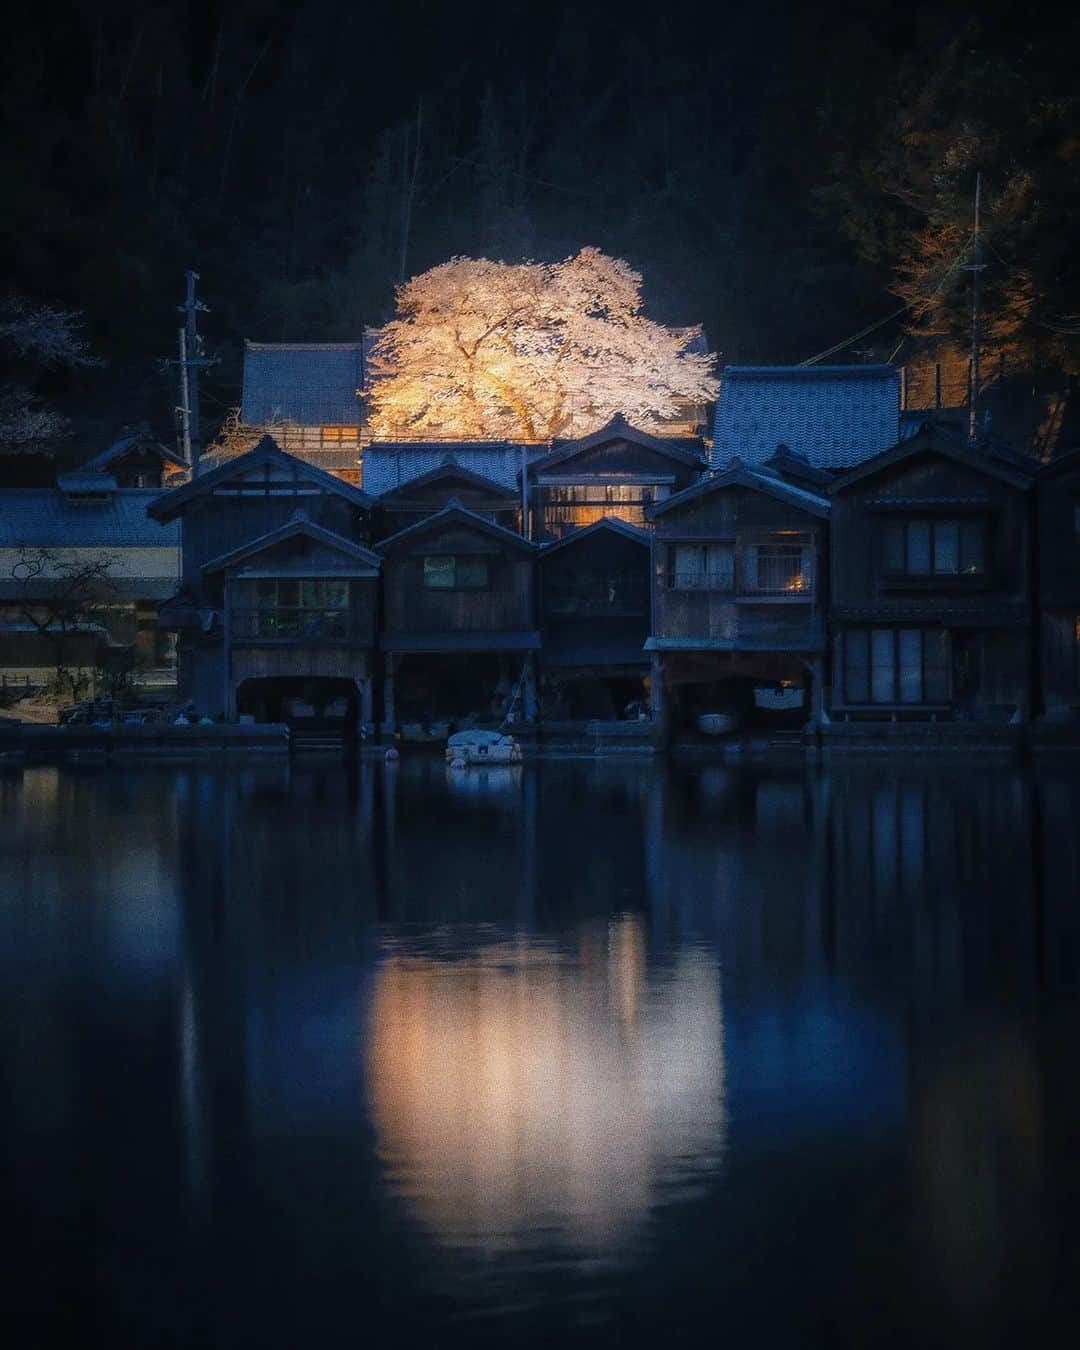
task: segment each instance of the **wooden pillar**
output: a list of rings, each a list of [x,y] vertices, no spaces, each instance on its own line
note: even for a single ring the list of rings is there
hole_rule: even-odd
[[[232,653],[231,648],[232,590],[231,577],[226,573],[224,584],[223,642],[223,716],[226,723],[236,721],[236,709],[235,688],[232,675],[231,660]]]
[[[815,726],[819,726],[823,723],[824,697],[823,681],[824,663],[822,656],[816,654],[808,664],[811,672],[812,684],[811,714],[810,719]]]
[[[395,695],[395,685],[396,661],[393,653],[386,653],[385,660],[384,687],[383,694],[384,712],[382,728],[384,735],[392,736],[396,730]]]
[[[525,721],[531,723],[537,720],[538,705],[537,701],[536,658],[534,651],[526,654],[523,678],[523,686],[522,695],[523,713]]]
[[[660,722],[664,713],[663,675],[663,662],[661,653],[654,651],[651,655],[650,704],[650,710],[653,721]]]

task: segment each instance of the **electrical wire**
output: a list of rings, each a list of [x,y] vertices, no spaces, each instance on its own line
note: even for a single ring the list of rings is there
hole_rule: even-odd
[[[929,296],[909,302],[881,319],[865,327],[855,334],[839,343],[799,363],[803,367],[809,367],[840,351],[911,310],[918,308],[920,313],[926,310],[944,287],[949,278],[960,263],[967,255],[974,238],[974,233],[967,238],[961,251],[953,261]]]

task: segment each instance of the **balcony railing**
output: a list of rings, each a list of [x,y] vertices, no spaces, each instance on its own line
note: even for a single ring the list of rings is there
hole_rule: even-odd
[[[812,560],[806,556],[800,557],[797,549],[792,556],[768,553],[758,549],[755,566],[744,563],[740,569],[739,594],[752,596],[781,597],[794,599],[811,598],[813,591],[813,571]]]
[[[673,595],[708,593],[721,597],[776,599],[809,602],[814,599],[814,580],[812,566],[793,567],[786,559],[758,558],[756,571],[741,566],[735,570],[709,572],[682,568],[658,568],[658,586]]]
[[[649,607],[648,578],[640,575],[614,574],[606,577],[578,578],[564,583],[549,582],[544,585],[543,602],[545,612],[551,616],[566,617],[633,617],[647,614]]]
[[[360,640],[366,636],[350,610],[301,607],[287,607],[279,606],[274,608],[233,610],[230,617],[231,634],[234,640],[265,641],[329,641],[336,642]]]

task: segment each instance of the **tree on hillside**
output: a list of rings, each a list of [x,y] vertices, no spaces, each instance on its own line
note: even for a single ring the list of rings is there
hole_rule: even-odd
[[[894,293],[910,305],[907,331],[964,350],[970,337],[971,274],[966,265],[980,264],[983,349],[1015,369],[1054,365],[1080,371],[1076,316],[1080,309],[1080,260],[1071,223],[1080,207],[1080,97],[1076,94],[1072,44],[1033,33],[1026,13],[1012,25],[971,20],[949,32],[947,16],[919,31],[907,54],[880,84],[870,84],[846,112],[873,130],[866,140],[839,122],[832,127],[837,144],[848,147],[837,156],[835,182],[828,198],[843,210],[848,230],[867,260],[890,266]],[[982,243],[976,260],[972,240],[976,176],[982,177]],[[884,32],[876,59],[871,49],[857,64],[887,63],[893,43]]]
[[[33,385],[44,372],[61,369],[70,370],[100,365],[100,361],[91,354],[79,331],[81,316],[76,312],[60,310],[11,292],[0,304],[0,345],[6,350],[17,375],[0,386],[0,453],[38,453],[49,450],[71,430],[68,419],[34,392]]]
[[[588,247],[558,264],[509,263],[459,257],[425,272],[397,288],[397,317],[383,328],[370,360],[373,377],[366,389],[370,427],[377,436],[427,435],[543,442],[569,433],[586,435],[618,413],[647,428],[717,396],[713,356],[689,349],[701,330],[667,328],[642,314],[641,275],[621,260]]]

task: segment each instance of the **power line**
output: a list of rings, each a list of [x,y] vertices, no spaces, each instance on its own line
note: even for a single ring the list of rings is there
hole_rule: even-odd
[[[913,309],[918,308],[925,310],[942,290],[950,276],[960,263],[968,254],[974,235],[970,235],[965,242],[962,250],[952,262],[931,294],[923,299],[912,300],[879,320],[867,326],[843,341],[799,363],[800,366],[811,366],[840,351]]]

